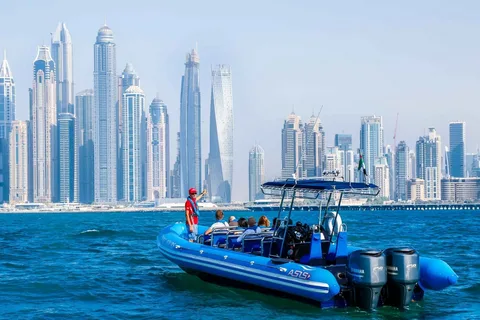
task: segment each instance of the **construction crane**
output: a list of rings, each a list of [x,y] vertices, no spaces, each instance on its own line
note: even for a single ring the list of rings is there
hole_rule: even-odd
[[[394,147],[393,149],[395,150],[397,146],[396,141],[396,136],[397,132],[398,122],[399,113],[397,113],[396,117],[396,121],[395,126],[393,139],[394,141]]]

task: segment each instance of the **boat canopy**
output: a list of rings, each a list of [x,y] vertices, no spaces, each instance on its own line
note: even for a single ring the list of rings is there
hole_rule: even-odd
[[[276,191],[292,191],[317,194],[327,192],[338,191],[347,194],[356,194],[368,196],[377,196],[380,190],[379,187],[374,184],[369,184],[361,182],[357,182],[335,181],[335,179],[314,178],[298,179],[288,178],[290,179],[282,179],[266,182],[260,187],[265,194],[267,190]]]

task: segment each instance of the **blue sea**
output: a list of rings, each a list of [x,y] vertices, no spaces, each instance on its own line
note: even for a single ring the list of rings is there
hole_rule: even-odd
[[[392,246],[411,245],[423,255],[441,258],[451,265],[460,278],[457,285],[440,292],[427,292],[423,302],[410,304],[409,310],[401,311],[391,307],[384,307],[371,313],[352,308],[323,310],[309,304],[249,291],[206,283],[186,273],[160,255],[156,247],[156,234],[166,225],[183,220],[183,212],[89,213],[0,214],[0,318],[5,319],[240,319],[316,319],[322,317],[330,319],[480,319],[480,247],[479,243],[480,211],[375,211],[371,212],[343,212],[342,219],[347,224],[350,244],[381,249]],[[312,212],[298,212],[293,219],[313,223],[316,214]],[[201,224],[207,225],[213,222],[213,212],[201,212]],[[258,218],[259,213],[233,212],[237,218],[253,215]],[[274,213],[268,215],[272,221]]]

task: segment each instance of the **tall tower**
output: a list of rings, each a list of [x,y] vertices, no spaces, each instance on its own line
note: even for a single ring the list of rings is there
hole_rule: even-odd
[[[167,111],[167,107],[160,98],[156,98],[151,102],[147,125],[147,161],[148,165],[147,186],[147,200],[158,202],[158,200],[170,196],[169,191],[170,181],[170,157],[169,134],[169,120]]]
[[[230,67],[226,65],[218,65],[212,72],[211,106],[210,115],[210,151],[208,161],[208,168],[209,174],[208,178],[209,193],[213,202],[220,202],[227,203],[231,202],[231,198],[233,175],[233,107],[232,80]]]
[[[137,75],[131,63],[127,63],[124,70],[118,79],[118,96],[119,98],[117,103],[118,105],[117,109],[118,125],[118,138],[117,171],[117,197],[120,201],[124,199],[123,188],[123,156],[122,149],[123,141],[122,143],[123,129],[123,95],[127,89],[131,86],[135,86],[140,87],[140,79]]]
[[[395,164],[394,168],[395,172],[395,185],[396,183],[395,192],[395,200],[407,200],[407,182],[410,178],[411,172],[409,169],[410,158],[410,154],[409,149],[405,141],[401,141],[396,148],[395,157]]]
[[[390,199],[390,169],[388,165],[387,160],[385,156],[379,156],[375,162],[374,167],[374,183],[380,187],[380,191],[379,196]]]
[[[302,160],[303,164],[307,177],[311,177],[320,176],[324,168],[324,160],[326,148],[325,143],[325,133],[319,119],[312,115],[308,122],[305,123],[303,132],[304,134],[305,152],[305,156]]]
[[[260,186],[264,183],[265,179],[264,153],[264,151],[262,147],[256,144],[249,152],[249,201],[253,201],[262,197]]]
[[[106,25],[99,29],[94,48],[94,96],[95,100],[94,109],[94,158],[95,164],[94,177],[95,185],[94,189],[95,195],[95,202],[100,203],[113,203],[117,202],[117,146],[118,123],[116,107],[117,97],[116,54],[116,49],[113,37],[113,31]]]
[[[77,172],[82,172],[78,176],[78,184],[79,202],[82,203],[90,204],[94,202],[94,126],[94,120],[93,116],[94,112],[94,92],[91,88],[86,90],[82,91],[76,95],[75,109],[76,125],[77,132],[76,135],[77,140],[78,160]]]
[[[449,138],[450,145],[449,172],[451,177],[458,177],[456,178],[466,177],[466,145],[465,141],[466,136],[465,129],[465,122],[451,122],[449,125]]]
[[[301,161],[303,150],[303,126],[300,117],[296,115],[292,112],[287,118],[284,123],[284,126],[282,130],[282,178],[291,178],[294,173],[296,178],[304,178],[304,170]]]
[[[360,152],[363,156],[368,174],[372,182],[374,177],[375,172],[374,168],[376,160],[383,155],[384,136],[383,131],[382,117],[372,116],[366,116],[361,118],[360,143]]]
[[[15,83],[8,63],[6,57],[6,53],[4,53],[4,57],[0,67],[0,204],[9,201],[9,136],[11,129],[12,123],[15,119],[15,101],[16,97],[15,92]]]
[[[145,103],[145,98],[143,90],[136,86],[132,86],[127,89],[123,95],[123,135],[122,140],[124,141],[122,149],[123,153],[123,174],[124,200],[127,202],[137,202],[142,200],[141,196],[143,180],[141,169],[141,126],[141,118]]]
[[[75,128],[75,118],[73,114],[69,113],[60,113],[58,117],[59,147],[59,169],[60,173],[59,194],[59,199],[60,203],[78,202],[78,185],[76,180],[75,169],[77,166],[76,151]]]
[[[52,53],[52,57],[55,63],[56,71],[56,93],[57,113],[74,113],[74,93],[73,70],[73,54],[71,37],[65,23],[59,23],[55,32],[52,37],[51,49]]]
[[[12,122],[10,138],[10,153],[9,151],[10,159],[10,197],[9,201],[13,204],[18,203],[24,203],[28,202],[28,198],[29,192],[28,190],[29,184],[28,178],[30,169],[28,163],[28,150],[29,152],[28,143],[29,145],[28,136],[28,121],[17,121]]]
[[[181,91],[180,122],[180,168],[181,184],[180,188],[182,197],[186,197],[188,189],[193,187],[200,191],[202,185],[201,162],[201,99],[199,83],[199,56],[195,49],[186,55],[185,72],[184,76],[182,76]]]
[[[33,197],[34,202],[49,203],[56,196],[54,190],[58,178],[57,173],[58,158],[57,137],[56,85],[55,80],[55,66],[48,47],[42,45],[38,50],[37,56],[34,62],[34,78],[32,92],[32,103],[33,121],[32,125],[33,143]]]
[[[435,128],[429,128],[428,136],[420,137],[416,144],[416,162],[417,166],[416,171],[416,177],[425,181],[425,200],[441,200],[441,171],[442,167],[441,154],[441,141],[440,137],[436,132]]]

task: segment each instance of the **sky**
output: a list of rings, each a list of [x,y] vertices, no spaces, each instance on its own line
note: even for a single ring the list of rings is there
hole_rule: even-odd
[[[50,43],[50,33],[54,32],[59,22],[65,22],[71,34],[74,52],[74,77],[76,93],[93,86],[93,47],[98,29],[106,22],[113,31],[117,49],[117,74],[121,73],[128,61],[133,64],[149,102],[158,94],[167,105],[170,118],[171,162],[175,160],[176,147],[175,134],[179,129],[180,83],[184,70],[185,54],[197,45],[200,58],[200,81],[202,96],[202,147],[203,159],[207,158],[209,149],[210,73],[212,65],[227,64],[232,68],[234,112],[234,160],[233,201],[248,200],[248,152],[256,142],[264,148],[266,178],[271,179],[281,175],[281,129],[288,114],[293,111],[306,120],[323,106],[320,118],[326,132],[327,145],[333,145],[334,133],[351,133],[353,137],[355,150],[359,145],[360,116],[369,115],[383,116],[386,144],[393,144],[395,121],[398,112],[397,143],[404,139],[412,149],[417,139],[430,127],[435,127],[442,138],[442,144],[448,145],[448,122],[466,120],[467,152],[474,152],[480,143],[480,109],[480,42],[480,2],[476,1],[329,1],[289,1],[277,0],[209,1],[160,0],[113,1],[73,0],[25,1],[2,1],[0,13],[0,49],[7,49],[7,58],[17,85],[17,119],[28,119],[28,90],[31,86],[33,75],[32,63],[36,56],[37,46]]]

